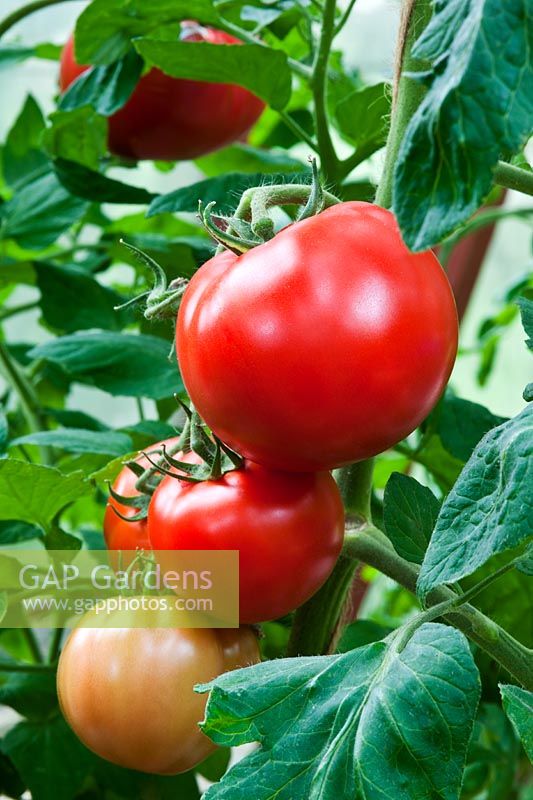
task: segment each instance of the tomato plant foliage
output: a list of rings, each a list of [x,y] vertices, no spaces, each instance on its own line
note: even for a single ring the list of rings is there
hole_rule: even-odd
[[[353,2],[302,0],[91,0],[85,4],[21,3],[0,22],[0,86],[9,85],[0,153],[0,567],[10,575],[15,567],[3,550],[14,545],[45,549],[239,549],[241,623],[259,623],[264,662],[243,669],[231,640],[242,636],[258,659],[252,631],[174,631],[176,641],[198,640],[194,659],[150,645],[150,667],[140,652],[153,631],[127,632],[105,645],[106,664],[93,657],[104,640],[88,629],[79,655],[63,633],[0,628],[0,704],[19,716],[0,720],[0,794],[19,799],[28,790],[34,800],[187,800],[256,797],[260,800],[531,800],[533,741],[533,396],[528,349],[533,350],[533,276],[530,253],[518,234],[531,227],[532,39],[530,0],[405,0],[396,63],[391,50],[382,71],[351,46],[364,12]],[[462,316],[495,226],[499,237],[459,336],[458,369],[450,377],[458,342],[453,290]],[[24,95],[19,77],[28,58],[44,62],[54,80]],[[68,708],[58,702],[56,678],[61,651],[68,656]],[[41,43],[27,44],[27,20],[39,8]],[[70,18],[64,42],[53,34],[58,12]],[[228,748],[256,744],[236,765]],[[378,35],[385,8],[368,16]],[[0,590],[0,623],[6,614],[7,593]],[[118,693],[112,667],[126,676]]]

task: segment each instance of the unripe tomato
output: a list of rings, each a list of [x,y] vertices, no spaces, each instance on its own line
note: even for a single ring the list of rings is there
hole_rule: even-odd
[[[198,724],[204,717],[206,697],[192,691],[196,684],[209,681],[225,671],[259,662],[259,649],[255,635],[248,629],[229,631],[205,629],[139,628],[77,628],[72,631],[60,657],[57,679],[59,702],[66,720],[83,743],[98,755],[123,767],[159,774],[174,774],[192,769],[217,747],[199,730]]]
[[[329,473],[310,473],[292,474],[268,469],[247,461],[244,468],[227,473],[217,480],[189,483],[170,477],[165,478],[157,488],[150,503],[148,515],[149,536],[153,550],[239,550],[239,582],[240,622],[253,623],[277,618],[297,608],[317,591],[331,573],[342,546],[344,527],[344,512],[341,498],[334,480]]]
[[[366,202],[345,202],[285,228],[271,240],[239,256],[227,251],[214,257],[198,270],[185,292],[178,315],[176,345],[182,376],[194,406],[210,427],[223,441],[245,456],[266,466],[290,470],[324,470],[365,459],[389,448],[414,430],[437,402],[451,373],[457,349],[458,326],[454,299],[447,279],[433,252],[412,254],[403,242],[392,212]]]
[[[150,550],[146,519],[129,522],[118,516],[114,509],[118,510],[123,516],[132,517],[138,513],[138,509],[120,503],[110,496],[107,505],[104,517],[103,527],[104,537],[109,550],[134,550],[139,549]],[[131,497],[139,494],[135,487],[138,478],[128,467],[124,467],[119,474],[113,484],[115,492],[125,497]],[[163,445],[170,446],[177,441],[177,436],[155,444],[146,450],[148,452],[158,450]],[[145,456],[141,455],[135,460],[146,469],[151,464]]]
[[[123,157],[134,159],[180,160],[192,159],[232,143],[245,135],[264,110],[264,102],[240,86],[172,78],[154,67],[141,77],[131,96],[123,107],[109,118],[108,144],[110,152]],[[89,67],[76,63],[74,52],[74,42],[71,36],[63,49],[60,65],[60,88],[62,92]],[[195,26],[183,35],[183,41],[201,41],[223,45],[237,45],[242,43],[232,36],[214,29]]]

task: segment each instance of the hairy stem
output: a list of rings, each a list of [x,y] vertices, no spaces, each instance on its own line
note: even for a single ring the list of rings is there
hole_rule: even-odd
[[[494,182],[504,187],[518,191],[525,194],[533,196],[533,172],[528,171],[502,161],[499,161],[494,171]]]
[[[385,162],[382,176],[376,196],[376,203],[387,208],[392,205],[394,170],[405,131],[413,115],[417,109],[426,91],[422,83],[406,76],[406,73],[419,71],[421,64],[411,56],[412,47],[426,26],[431,16],[432,8],[430,0],[405,0],[403,9],[397,48],[391,125],[387,142]]]
[[[342,630],[342,621],[346,616],[345,612],[349,603],[349,591],[352,584],[357,564],[350,554],[342,553],[331,575],[321,589],[296,612],[287,651],[289,656],[326,654],[333,651]],[[348,520],[356,519],[359,525],[369,525],[370,513],[370,499],[372,484],[373,460],[357,463],[336,471],[335,477],[342,495]]]
[[[11,28],[26,17],[37,11],[62,2],[68,2],[72,0],[34,0],[34,1],[16,10],[6,17],[0,22],[0,37],[2,36]]]
[[[441,609],[445,620],[460,630],[495,660],[513,677],[528,690],[533,690],[533,650],[527,648],[515,639],[498,625],[473,606],[466,602],[451,589],[443,586],[436,589],[429,595],[428,605],[433,606],[450,600],[453,607],[458,603],[465,603],[448,611]],[[407,561],[399,556],[385,539],[382,533],[369,524],[357,530],[349,531],[345,541],[345,550],[353,558],[361,561],[377,569],[410,591],[415,593],[419,570],[418,566]]]
[[[335,34],[335,22],[336,4],[335,0],[325,0],[320,37],[312,69],[312,76],[310,81],[314,102],[315,122],[322,172],[326,181],[335,184],[338,178],[338,171],[339,161],[330,134],[327,115],[327,77],[329,60],[332,41]]]
[[[42,409],[41,405],[32,385],[21,368],[12,357],[5,343],[0,340],[0,371],[4,376],[7,382],[17,395],[29,429],[33,432],[37,432],[46,428],[46,416]],[[40,450],[43,463],[47,464],[51,462],[49,449],[43,446]]]

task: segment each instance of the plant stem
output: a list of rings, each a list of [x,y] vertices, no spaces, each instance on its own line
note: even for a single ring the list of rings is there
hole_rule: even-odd
[[[0,22],[0,38],[13,26],[26,17],[37,11],[62,2],[68,2],[72,0],[34,0],[34,1],[16,10],[6,17]]]
[[[287,656],[314,655],[332,652],[336,646],[339,630],[339,622],[349,589],[352,583],[357,563],[351,558],[341,554],[331,575],[322,588],[306,603],[296,612],[287,649]]]
[[[15,306],[3,308],[0,312],[0,322],[17,315],[36,308],[39,306],[39,301],[31,301],[26,303]]]
[[[336,0],[325,0],[320,37],[312,69],[312,74],[310,82],[314,100],[314,106],[315,122],[322,172],[326,181],[335,184],[338,177],[338,169],[339,161],[333,145],[329,129],[327,115],[327,75],[331,46],[335,31]]]
[[[353,9],[355,5],[356,0],[350,0],[347,7],[343,13],[341,18],[335,27],[334,36],[338,35],[344,27],[350,16]]]
[[[46,416],[42,409],[37,396],[32,385],[28,380],[24,372],[14,360],[4,342],[0,340],[0,370],[18,397],[29,428],[33,432],[43,430],[46,426]],[[50,463],[50,456],[48,447],[39,448],[44,465]]]
[[[533,650],[527,648],[515,639],[498,625],[470,604],[466,603],[444,614],[444,619],[460,630],[501,665],[506,671],[528,690],[533,691]],[[345,551],[353,557],[377,569],[410,591],[416,594],[416,586],[419,570],[418,566],[401,558],[385,540],[385,536],[371,525],[366,525],[355,531],[349,531],[345,541]],[[453,601],[453,605],[464,602],[464,596],[457,595],[452,589],[444,586],[436,589],[429,595],[428,604],[432,606],[448,601]]]
[[[5,663],[0,661],[0,672],[17,673],[21,672],[24,673],[41,673],[54,671],[55,667],[53,665],[41,663],[36,664],[14,663]]]
[[[533,172],[520,168],[502,161],[499,161],[494,171],[494,181],[501,186],[533,196]]]
[[[357,564],[348,554],[342,553],[331,575],[321,589],[306,603],[298,609],[295,615],[288,647],[288,655],[317,655],[333,651],[342,628],[344,612],[349,602],[349,591],[352,584]],[[373,460],[369,459],[336,471],[335,476],[343,499],[348,520],[357,520],[357,525],[368,525],[370,517],[370,501],[372,484]]]
[[[50,642],[48,654],[48,664],[54,664],[57,660],[60,651],[63,634],[64,630],[61,628],[56,628],[53,632]]]
[[[43,663],[43,657],[38,643],[34,633],[31,628],[23,628],[23,634],[26,641],[34,659],[39,665]]]
[[[397,47],[396,63],[391,124],[387,142],[385,162],[382,176],[376,196],[376,203],[387,208],[392,204],[394,170],[405,131],[410,121],[421,102],[426,90],[421,82],[409,77],[404,73],[417,72],[421,66],[420,62],[412,58],[411,51],[414,44],[426,26],[432,14],[432,6],[430,0],[405,0]]]
[[[313,139],[294,119],[290,114],[282,110],[278,111],[278,113],[281,118],[289,129],[300,139],[306,143],[311,148],[313,152],[318,153],[318,144]]]

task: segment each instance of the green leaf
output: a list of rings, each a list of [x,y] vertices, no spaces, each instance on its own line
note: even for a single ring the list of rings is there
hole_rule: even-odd
[[[337,647],[337,652],[344,653],[365,645],[384,639],[391,633],[392,629],[371,620],[363,619],[359,619],[344,628],[340,641]]]
[[[114,431],[104,431],[100,432],[71,428],[35,432],[19,437],[11,442],[11,446],[22,444],[30,444],[55,447],[70,453],[92,453],[103,454],[117,457],[130,452],[133,448],[132,440],[128,435]]]
[[[291,156],[283,150],[279,149],[268,150],[251,146],[247,144],[237,143],[221,150],[196,159],[195,163],[203,173],[209,177],[213,177],[227,173],[278,173],[305,172],[305,166],[301,161]]]
[[[76,47],[76,57],[79,63],[108,65],[116,61],[129,51],[131,39],[184,20],[193,19],[201,23],[217,23],[219,16],[210,0],[151,0],[148,5],[145,0],[93,0],[77,20],[75,33]]]
[[[150,64],[157,67],[172,77],[219,83],[236,84],[249,90],[277,110],[283,109],[290,99],[292,82],[290,71],[285,53],[262,45],[249,44],[221,45],[202,42],[178,41],[164,41],[156,39],[143,38],[134,40],[134,45],[143,58]]]
[[[533,405],[528,405],[519,415],[489,432],[480,442],[442,506],[433,535],[424,559],[418,581],[418,593],[422,598],[439,584],[454,582],[473,573],[492,556],[519,545],[531,535],[530,523],[533,510],[533,497],[531,493],[533,482]]]
[[[500,690],[505,711],[511,720],[518,733],[529,759],[533,764],[533,693],[516,686],[500,684]]]
[[[533,543],[528,546],[528,547],[522,556],[516,560],[515,565],[516,569],[525,574],[533,577]]]
[[[0,521],[0,546],[6,546],[36,539],[42,539],[42,529],[32,524],[15,520]]]
[[[520,297],[517,301],[520,311],[523,326],[528,338],[526,342],[529,349],[533,351],[533,301],[525,297]]]
[[[484,703],[480,707],[469,749],[461,796],[462,800],[508,800],[510,788],[513,784],[518,765],[519,745],[512,726],[500,706]]]
[[[440,241],[471,216],[484,200],[492,185],[492,170],[502,156],[520,151],[531,130],[530,89],[533,79],[533,63],[529,55],[531,45],[527,23],[528,3],[523,0],[435,0],[433,18],[411,52],[414,58],[430,61],[434,71],[411,76],[428,84],[428,91],[408,125],[400,150],[394,176],[393,207],[406,243],[413,251],[423,250]]]
[[[340,134],[348,141],[358,149],[364,147],[368,155],[383,146],[386,141],[391,102],[390,86],[385,83],[379,83],[375,85],[357,89],[340,101],[336,106],[335,115]]]
[[[155,399],[161,399],[182,391],[183,387],[175,360],[169,360],[170,343],[155,336],[111,333],[84,333],[61,337],[32,349],[29,354],[32,359],[45,359],[61,366],[71,379],[86,384],[95,386],[116,396],[149,397]]]
[[[205,800],[239,800],[246,796],[259,800],[291,800],[304,797],[313,800],[336,800],[349,797],[355,800],[420,800],[432,797],[453,800],[458,798],[465,758],[480,693],[479,676],[465,637],[455,629],[439,624],[423,624],[399,653],[393,637],[338,656],[276,660],[222,676],[200,690],[212,689],[202,729],[216,742],[229,747],[259,740],[262,747],[232,768],[219,784],[207,790]]]
[[[34,720],[45,719],[53,712],[58,710],[58,704],[56,688],[56,674],[51,668],[49,672],[29,673],[12,673],[0,687],[0,703],[9,706],[26,718]]]
[[[60,100],[59,107],[61,111],[71,111],[87,106],[91,106],[100,114],[107,117],[113,114],[125,105],[139,80],[143,69],[143,62],[134,49],[130,49],[121,59],[105,67],[95,67],[85,72],[72,83]]]
[[[99,328],[111,330],[117,330],[123,326],[125,319],[124,313],[115,311],[115,307],[124,301],[123,297],[107,287],[101,285],[93,275],[78,265],[59,265],[48,262],[35,261],[34,266],[37,276],[37,283],[41,293],[40,304],[43,316],[48,325],[57,330],[70,333],[78,330]]]
[[[411,562],[421,564],[429,542],[438,516],[440,504],[430,489],[422,485],[412,477],[398,473],[393,473],[386,486],[384,496],[383,519],[386,533],[399,555]]]
[[[113,179],[108,178],[103,175],[80,164],[62,159],[57,159],[54,163],[54,170],[58,180],[72,195],[99,203],[104,202],[126,204],[142,204],[150,202],[157,196],[141,187],[132,186]]]
[[[13,188],[20,186],[33,174],[39,173],[47,164],[47,159],[40,146],[45,124],[44,117],[39,106],[32,95],[28,95],[20,112],[7,137],[3,152],[3,173],[6,183]]]
[[[484,435],[490,430],[506,421],[505,418],[494,415],[482,405],[462,399],[454,395],[451,391],[447,391],[438,408],[438,418],[437,431],[446,450],[455,457],[465,462],[470,458],[475,447]]]
[[[229,763],[231,752],[229,748],[219,748],[202,762],[196,769],[197,772],[211,782],[219,781],[223,776],[227,770]]]
[[[73,473],[66,475],[51,467],[9,459],[0,460],[0,519],[24,521],[46,529],[55,516],[68,505],[84,495],[92,491],[91,485],[86,481],[81,473]]]
[[[8,68],[15,64],[25,60],[34,55],[34,48],[18,45],[14,43],[11,43],[0,46],[0,69],[4,68]]]
[[[151,204],[147,213],[148,217],[167,212],[197,212],[199,199],[205,204],[212,201],[217,204],[217,211],[234,209],[238,202],[239,197],[247,188],[264,185],[265,181],[262,173],[227,173],[214,178],[210,178],[181,188],[156,198]],[[275,174],[270,176],[269,183],[283,182],[288,176]]]
[[[43,144],[49,156],[55,159],[78,163],[94,170],[98,170],[99,160],[105,153],[107,149],[107,120],[87,106],[73,111],[56,111],[50,115],[51,126],[45,132],[43,139]]]
[[[58,715],[46,722],[23,721],[10,730],[0,744],[2,751],[11,759],[30,790],[33,800],[72,800],[83,783],[87,775],[91,756],[67,725],[63,718]]]
[[[4,411],[0,406],[0,452],[4,451],[9,438],[9,426],[7,418]]]
[[[12,238],[24,249],[43,249],[54,243],[60,235],[83,216],[88,207],[87,203],[71,195],[59,182],[55,174],[45,174],[24,187],[0,209],[0,239]]]

